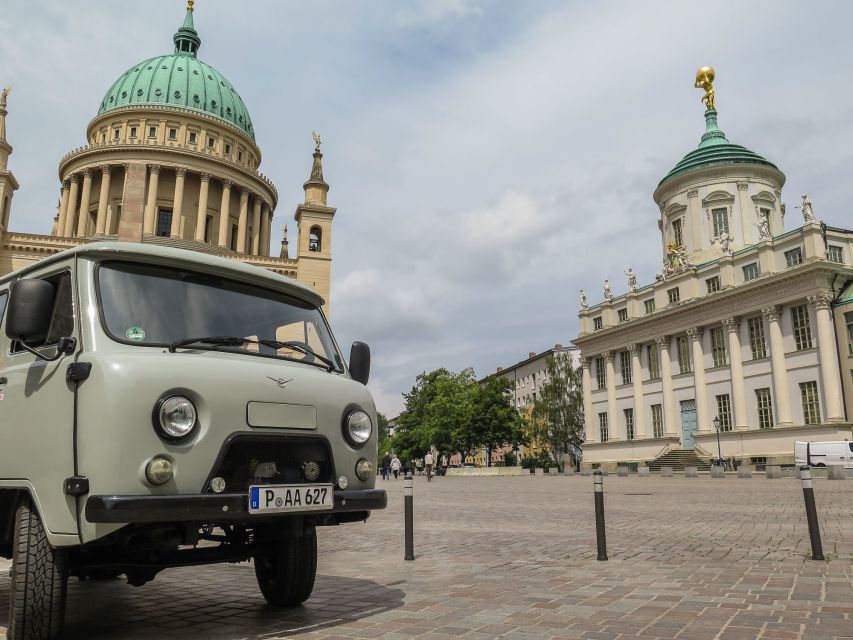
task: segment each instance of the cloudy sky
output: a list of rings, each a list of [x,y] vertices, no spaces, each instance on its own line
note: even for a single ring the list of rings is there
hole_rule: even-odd
[[[623,272],[630,264],[647,283],[661,266],[657,213],[651,195],[659,179],[698,142],[704,126],[700,91],[691,86],[698,66],[715,66],[719,122],[729,139],[766,156],[787,174],[788,226],[796,223],[798,194],[809,193],[819,219],[853,228],[850,206],[853,154],[853,82],[846,74],[853,52],[849,33],[853,4],[846,2],[687,2],[577,2],[542,0],[252,0],[198,0],[194,19],[203,43],[198,57],[217,68],[235,85],[249,108],[264,156],[261,170],[273,179],[281,193],[274,228],[290,220],[310,168],[311,129],[322,132],[331,205],[336,207],[331,319],[341,345],[358,338],[370,343],[375,357],[371,385],[380,410],[395,416],[417,373],[444,365],[455,370],[472,365],[481,376],[577,335],[577,289],[584,287],[596,303],[605,277],[625,289]],[[182,0],[66,0],[60,1],[4,0],[0,24],[0,84],[13,84],[7,135],[15,150],[9,164],[21,184],[12,211],[12,230],[48,233],[58,197],[57,163],[63,154],[85,142],[85,128],[113,80],[139,60],[172,51],[171,37],[185,15]]]

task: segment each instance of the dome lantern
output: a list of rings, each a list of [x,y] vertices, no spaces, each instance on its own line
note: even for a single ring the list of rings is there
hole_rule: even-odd
[[[188,0],[186,17],[182,25],[174,35],[175,49],[175,54],[186,54],[195,57],[201,42],[193,22],[194,0]]]

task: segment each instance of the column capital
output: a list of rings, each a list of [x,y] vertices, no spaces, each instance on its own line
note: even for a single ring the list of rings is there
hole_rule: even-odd
[[[174,170],[176,171],[176,176],[181,177],[185,177],[187,171],[186,167],[178,167]]]
[[[703,327],[691,327],[686,330],[686,334],[694,341],[701,340],[703,332]]]
[[[722,325],[730,332],[734,332],[738,330],[740,325],[740,318],[735,316],[722,320]]]
[[[211,177],[211,174],[202,172],[201,174],[200,172],[200,178],[201,182],[206,183],[208,183]]]
[[[668,348],[671,343],[671,336],[660,336],[655,338],[655,341],[659,348],[664,347]]]
[[[149,164],[148,166],[152,175],[158,175],[160,171],[161,167],[161,165],[157,164]]]
[[[124,164],[123,162],[123,168],[126,173],[128,172],[130,167],[130,163],[125,162]]]
[[[81,173],[84,179],[91,178],[91,169],[89,168],[84,168]]]
[[[686,194],[688,198],[696,198],[698,195],[698,189],[690,189],[692,190],[688,190]]]
[[[233,185],[233,181],[232,181],[228,179],[224,179],[222,182],[223,184],[223,188],[231,190],[230,189]]]
[[[737,183],[737,187],[739,191],[744,191],[748,190],[749,183],[746,181],[738,181]]]
[[[110,175],[111,173],[112,166],[108,164],[104,164],[99,167],[103,175]]]
[[[771,322],[778,322],[778,308],[774,305],[770,306],[764,307],[762,309],[762,314]]]
[[[579,361],[581,368],[588,369],[590,365],[590,358],[587,356],[581,356],[579,360]]]
[[[248,199],[249,194],[249,190],[248,187],[244,186],[240,186],[240,190],[241,198]]]
[[[603,351],[600,355],[606,362],[611,363],[613,362],[613,353],[610,351]]]
[[[833,297],[832,293],[825,291],[820,291],[815,294],[810,295],[806,298],[810,304],[817,309],[828,309],[832,301]]]
[[[639,347],[637,343],[631,343],[626,345],[627,352],[628,351],[631,355],[632,356],[636,356],[639,350]]]
[[[72,173],[69,177],[68,179],[70,183],[75,183],[79,185],[80,178],[80,174],[78,173]]]
[[[69,178],[65,178],[65,179],[61,181],[61,189],[64,190],[70,188],[70,182],[71,182]]]

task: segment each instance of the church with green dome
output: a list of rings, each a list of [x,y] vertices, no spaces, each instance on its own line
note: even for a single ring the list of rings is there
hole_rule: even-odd
[[[611,282],[604,280],[602,301],[591,304],[584,289],[580,293],[579,336],[573,341],[581,350],[586,441],[583,448],[584,468],[710,469],[719,474],[732,466],[775,467],[794,464],[794,442],[853,440],[853,231],[829,227],[817,221],[810,197],[803,195],[796,211],[788,212],[781,196],[786,177],[774,163],[742,145],[731,143],[718,124],[713,68],[701,67],[694,86],[705,90],[705,130],[699,141],[659,182],[653,194],[660,233],[661,269],[649,284],[639,284],[637,274],[628,266],[626,291],[614,293]]]
[[[292,277],[319,291],[329,309],[332,225],[335,209],[327,205],[328,184],[324,180],[319,136],[315,134],[309,177],[303,186],[304,196],[294,209],[297,232],[295,256],[291,258],[286,228],[280,245],[272,252],[272,224],[280,195],[272,180],[260,171],[262,155],[248,108],[232,82],[198,56],[203,42],[195,26],[193,0],[189,0],[185,18],[173,37],[172,51],[136,63],[110,84],[86,130],[86,144],[67,153],[59,162],[59,205],[49,235],[17,234],[9,230],[12,198],[18,186],[7,167],[12,148],[5,139],[6,93],[0,111],[0,276],[49,255],[84,242],[107,239],[164,244],[231,257]]]

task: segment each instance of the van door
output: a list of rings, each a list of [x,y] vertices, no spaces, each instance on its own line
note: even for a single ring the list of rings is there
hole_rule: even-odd
[[[9,486],[25,486],[24,480],[31,483],[35,491],[35,499],[46,527],[52,533],[77,534],[75,498],[63,494],[63,480],[74,474],[74,387],[66,381],[66,370],[75,357],[66,355],[53,362],[47,362],[26,351],[7,337],[3,318],[0,334],[0,380],[5,379],[0,395],[0,483]],[[73,270],[71,263],[61,266],[51,265],[48,271],[27,276],[41,279],[53,284],[55,293],[50,330],[42,342],[28,345],[47,356],[54,356],[59,338],[67,336],[79,337],[75,314],[75,300]]]

